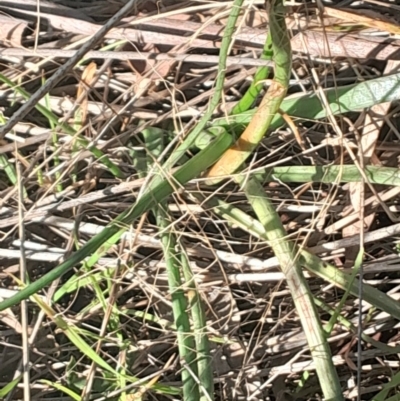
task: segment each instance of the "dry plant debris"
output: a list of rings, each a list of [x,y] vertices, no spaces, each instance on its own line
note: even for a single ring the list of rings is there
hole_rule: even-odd
[[[7,299],[16,294],[24,278],[20,268],[26,268],[28,281],[35,281],[71,256],[139,198],[148,184],[148,155],[157,167],[206,113],[216,85],[221,44],[233,1],[207,2],[140,1],[93,47],[90,40],[128,1],[0,1],[0,117],[3,128],[29,98],[87,44],[87,53],[5,134],[0,141],[1,188],[0,223],[0,298]],[[6,400],[55,400],[78,399],[168,400],[181,398],[182,362],[179,356],[173,306],[163,240],[170,229],[178,240],[177,255],[186,254],[204,309],[211,349],[215,400],[311,400],[322,396],[313,363],[294,303],[273,252],[257,226],[249,233],[238,221],[235,225],[206,201],[214,197],[255,218],[243,189],[230,179],[216,187],[206,185],[204,179],[197,179],[177,190],[159,206],[169,222],[161,231],[155,208],[142,214],[90,269],[73,270],[28,302],[0,313],[0,395]],[[398,301],[399,296],[399,177],[367,183],[361,172],[355,182],[343,182],[346,171],[335,180],[291,178],[278,167],[289,167],[300,174],[315,166],[356,166],[369,174],[382,168],[398,169],[400,148],[398,95],[369,108],[353,105],[345,113],[332,110],[329,98],[324,117],[302,118],[287,114],[286,123],[275,126],[250,157],[246,171],[277,168],[263,187],[278,213],[290,241],[347,274],[354,267],[360,247],[364,249],[363,282]],[[334,90],[398,73],[400,54],[399,1],[286,1],[286,20],[293,54],[288,96],[314,94],[324,104],[324,89]],[[352,294],[345,300],[328,340],[345,399],[385,400],[399,392],[399,317],[359,299]],[[241,7],[226,65],[222,97],[208,125],[224,121],[247,90],[258,66],[275,68],[273,62],[259,58],[267,36],[268,16],[261,1],[246,1]],[[318,275],[305,271],[305,276],[316,303],[322,324],[326,326],[345,291]],[[363,327],[362,348],[357,350],[357,328],[361,317]],[[272,72],[261,82],[263,94],[271,84]],[[194,146],[184,156],[183,162],[198,152]],[[160,154],[152,153],[157,148],[160,137],[164,148]],[[230,128],[234,131],[244,126],[240,122]],[[191,293],[187,282],[181,288]]]

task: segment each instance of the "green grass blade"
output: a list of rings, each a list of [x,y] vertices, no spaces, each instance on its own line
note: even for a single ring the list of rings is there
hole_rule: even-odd
[[[232,9],[228,18],[221,44],[221,47],[219,53],[219,59],[218,72],[214,92],[206,111],[195,127],[173,153],[163,166],[164,170],[167,171],[177,163],[181,158],[193,145],[196,139],[202,132],[211,119],[214,112],[219,103],[223,91],[227,65],[227,58],[236,24],[238,18],[240,14],[242,5],[244,0],[235,0],[232,5]],[[157,178],[152,184],[152,186],[156,185],[159,181]]]
[[[400,373],[396,373],[392,378],[390,382],[383,385],[383,389],[376,395],[372,398],[372,401],[389,401],[387,400],[395,401],[399,401],[400,399],[400,394],[395,395],[389,398],[387,398],[388,393],[392,390],[396,391],[398,393],[398,389],[395,388],[400,385]]]
[[[250,109],[253,105],[255,101],[262,89],[263,85],[260,81],[265,80],[268,76],[270,71],[270,67],[266,66],[267,67],[259,67],[256,72],[254,76],[253,80],[250,86],[246,92],[242,97],[238,103],[232,110],[231,114],[233,115],[242,113]],[[263,60],[272,60],[273,53],[272,50],[272,44],[271,35],[267,35],[267,39],[264,45],[263,51],[260,58]]]
[[[55,293],[52,300],[53,302],[57,302],[65,295],[76,291],[82,288],[95,282],[99,283],[103,281],[105,277],[104,276],[103,272],[97,273],[88,272],[82,275],[74,275],[68,279],[68,281],[63,284]]]
[[[137,202],[133,207],[122,213],[109,225],[101,232],[87,242],[86,244],[63,263],[10,298],[5,300],[0,303],[0,311],[4,310],[14,305],[36,293],[67,272],[91,255],[98,260],[102,253],[106,251],[109,247],[119,239],[122,234],[134,220],[150,209],[174,191],[174,188],[169,181],[165,180],[150,191],[145,193]],[[223,134],[215,138],[214,142],[191,159],[183,166],[178,169],[171,179],[175,181],[178,186],[184,184],[197,176],[208,167],[213,164],[228,147],[231,143],[231,137],[227,134]]]
[[[381,103],[394,101],[400,99],[400,73],[395,74],[373,79],[360,83],[333,88],[326,89],[324,92],[330,107],[330,111],[335,115],[351,112],[359,112],[365,109]],[[285,112],[295,120],[315,120],[327,117],[326,109],[321,102],[318,94],[314,93],[308,94],[300,94],[287,97],[281,104],[281,110]],[[256,109],[244,113],[215,120],[213,125],[230,127],[231,129],[235,126],[240,129],[249,124],[256,111]],[[271,129],[276,129],[285,124],[280,115],[275,115],[270,126]]]
[[[6,385],[0,389],[0,397],[3,399],[5,397],[18,385],[22,378],[22,374],[14,379]]]
[[[117,379],[122,375],[105,361],[81,336],[78,328],[68,324],[60,315],[57,315],[53,309],[38,297],[35,297],[35,300],[41,309],[45,311],[45,312],[63,332],[68,338],[77,348],[84,355],[97,365],[113,375]],[[154,383],[153,388],[163,393],[166,389],[169,392],[176,393],[176,388],[165,386],[160,386]],[[138,378],[126,375],[123,377],[128,381],[134,383],[138,381]]]
[[[73,400],[77,401],[81,401],[82,398],[80,396],[70,389],[61,384],[49,381],[50,380],[40,380],[40,382],[56,389],[62,392],[72,399]]]
[[[387,398],[386,397],[387,393],[386,388],[387,385],[385,385],[385,390],[383,390],[382,389],[382,393],[385,391],[384,398],[382,397],[381,392],[371,400],[372,401],[400,401],[400,394],[397,394],[391,397]],[[395,376],[398,382],[397,376],[399,376],[400,378],[400,374],[396,374]]]
[[[46,313],[55,323],[63,332],[76,347],[87,357],[94,362],[100,367],[111,373],[115,374],[116,377],[118,374],[108,363],[95,352],[92,348],[80,335],[77,328],[68,324],[61,316],[56,315],[55,311],[51,307],[47,305],[38,297],[36,297],[36,301],[41,309],[45,311]]]
[[[3,169],[6,174],[10,182],[15,186],[18,182],[17,174],[15,169],[13,165],[8,161],[7,157],[3,154],[1,154],[0,157],[0,168],[2,171]],[[27,198],[27,193],[25,188],[24,186],[23,193],[24,198]]]

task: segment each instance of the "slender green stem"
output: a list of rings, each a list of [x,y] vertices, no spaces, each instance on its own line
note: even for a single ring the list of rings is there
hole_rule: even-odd
[[[177,336],[177,341],[180,358],[182,365],[183,399],[186,401],[198,401],[200,397],[199,387],[197,383],[197,377],[199,377],[197,361],[197,353],[195,339],[191,328],[189,315],[190,311],[190,294],[186,295],[187,291],[183,288],[182,283],[181,270],[184,269],[178,248],[179,244],[170,222],[170,217],[167,211],[167,204],[163,202],[158,205],[154,206],[152,210],[156,217],[160,235],[160,239],[166,263],[168,282],[172,303],[172,308]],[[149,127],[143,133],[146,155],[144,159],[142,175],[146,175],[155,161],[161,154],[164,148],[163,132],[157,128]]]
[[[181,158],[193,145],[196,139],[202,132],[211,119],[214,112],[219,103],[223,91],[227,65],[227,58],[235,28],[236,23],[241,11],[241,7],[244,0],[235,0],[232,6],[232,9],[229,16],[222,40],[219,56],[218,74],[213,95],[209,103],[206,111],[195,127],[188,135],[182,143],[173,153],[163,166],[165,172],[167,171],[177,163]],[[160,178],[156,178],[152,185],[158,184]]]
[[[337,321],[343,307],[347,299],[350,294],[350,290],[351,286],[354,282],[358,273],[363,262],[364,254],[364,249],[361,243],[360,249],[357,256],[354,267],[352,271],[348,285],[339,303],[325,328],[325,332],[328,337],[333,329]]]
[[[265,228],[260,222],[239,209],[215,197],[205,199],[200,194],[195,194],[197,199],[210,210],[212,210],[221,217],[227,220],[233,225],[242,229],[258,238],[268,241],[268,239]],[[359,291],[359,280],[357,279],[352,282],[350,275],[332,265],[321,260],[318,256],[314,255],[306,250],[302,249],[299,252],[301,265],[312,273],[336,286],[345,290],[350,286],[350,293],[357,298]],[[364,284],[363,291],[363,299],[370,304],[387,313],[400,321],[400,303],[396,300],[368,284]]]
[[[183,166],[177,170],[170,180],[163,181],[151,190],[146,192],[131,208],[122,213],[108,226],[103,231],[92,238],[81,248],[76,252],[67,260],[10,298],[5,300],[0,303],[0,311],[4,310],[15,305],[21,301],[30,297],[70,270],[92,254],[88,264],[98,260],[102,254],[108,250],[112,245],[116,243],[124,232],[134,220],[150,209],[173,192],[178,187],[184,184],[197,176],[208,167],[213,164],[228,147],[231,143],[231,137],[227,134],[223,134],[215,138],[214,142],[200,152],[191,159]]]
[[[160,238],[167,267],[167,274],[172,303],[172,307],[176,329],[178,347],[182,365],[183,399],[186,401],[199,401],[199,389],[196,380],[198,376],[198,370],[196,358],[196,346],[194,337],[191,331],[190,323],[188,313],[188,302],[182,287],[182,283],[180,271],[180,265],[181,263],[179,254],[177,250],[177,243],[175,237],[171,232],[168,220],[168,215],[165,211],[165,205],[161,205],[155,209],[157,224],[160,229]]]
[[[200,401],[212,401],[214,398],[214,389],[213,370],[212,359],[210,353],[210,347],[207,332],[206,318],[200,294],[196,284],[194,276],[190,266],[188,257],[183,247],[180,248],[182,269],[189,298],[189,304],[193,320],[193,326],[195,334],[199,380],[201,386],[200,390],[201,392]]]
[[[235,107],[232,109],[231,114],[233,115],[242,113],[250,109],[253,105],[255,101],[262,89],[263,85],[261,81],[265,80],[268,76],[270,72],[270,67],[266,66],[264,67],[259,67],[256,72],[253,80],[250,86],[246,92]],[[272,60],[273,53],[272,50],[272,44],[271,35],[268,35],[260,58],[263,60]]]
[[[287,235],[279,217],[271,202],[267,197],[263,188],[256,178],[251,178],[246,181],[241,180],[247,199],[253,208],[265,230],[265,235],[278,259],[281,269],[284,274],[303,327],[314,363],[325,400],[343,400],[342,392],[338,375],[332,361],[332,355],[314,303],[311,292],[303,275],[296,248],[292,242],[286,239]]]
[[[254,150],[267,132],[274,117],[280,108],[282,102],[287,92],[291,71],[291,50],[290,41],[286,27],[285,18],[285,12],[282,0],[272,0],[268,7],[269,21],[269,35],[271,38],[273,57],[275,64],[274,78],[268,90],[264,96],[259,107],[254,114],[248,126],[236,142],[207,173],[207,184],[216,184],[239,169]]]
[[[275,167],[271,169],[266,169],[267,176],[264,178],[269,181],[275,179],[284,182],[316,182],[331,183],[339,181],[342,182],[360,182],[363,178],[358,167],[354,165],[332,165],[328,166],[287,166]],[[364,166],[364,173],[370,183],[392,186],[400,186],[400,170],[397,168],[370,166]]]

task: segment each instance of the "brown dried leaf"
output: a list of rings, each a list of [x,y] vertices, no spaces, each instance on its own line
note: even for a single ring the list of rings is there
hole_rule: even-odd
[[[24,30],[28,27],[28,22],[15,18],[10,17],[6,15],[0,15],[0,40],[3,41],[7,45],[13,47],[20,47]]]
[[[368,10],[358,9],[356,13],[351,11],[338,9],[336,8],[324,7],[324,13],[329,16],[335,17],[346,22],[350,22],[364,25],[369,27],[374,28],[394,34],[400,34],[400,28],[397,23],[383,16],[378,13]]]
[[[387,38],[370,38],[366,39],[361,37],[356,34],[351,34],[343,35],[343,33],[308,31],[304,31],[294,36],[291,41],[292,49],[298,51],[319,57],[339,57],[360,58],[384,60],[400,60],[400,47],[393,42],[393,44],[387,43]]]
[[[0,321],[4,324],[13,329],[16,333],[21,334],[22,332],[22,327],[15,315],[11,310],[12,309],[8,309],[0,313]]]
[[[82,74],[81,80],[78,85],[77,94],[77,98],[79,99],[83,96],[85,97],[81,100],[80,107],[80,111],[77,113],[80,114],[80,124],[83,125],[86,120],[88,112],[88,100],[86,95],[88,87],[90,87],[97,69],[96,62],[91,62],[84,70]]]

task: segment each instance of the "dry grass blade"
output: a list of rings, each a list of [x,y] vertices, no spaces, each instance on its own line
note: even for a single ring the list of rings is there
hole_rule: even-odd
[[[325,14],[332,17],[336,17],[346,23],[351,22],[367,26],[368,27],[374,28],[394,34],[400,34],[400,29],[396,22],[386,19],[381,15],[379,13],[375,13],[370,10],[359,10],[355,12],[335,8],[325,7],[324,10]]]
[[[87,43],[83,45],[77,53],[72,57],[60,68],[52,76],[38,91],[33,94],[30,98],[8,121],[5,125],[0,128],[0,137],[2,138],[6,134],[34,108],[45,95],[64,77],[67,72],[74,67],[76,63],[104,37],[109,30],[119,22],[134,5],[136,0],[129,0],[127,4],[117,13],[97,32],[93,36]]]
[[[252,202],[269,206],[260,220],[274,220],[279,230],[269,233],[257,219],[244,191],[232,179],[209,188],[202,173],[244,132],[281,68],[271,59],[283,42],[271,46],[266,40],[271,22],[262,0],[237,2],[190,3],[137,1],[129,13],[94,46],[90,41],[128,1],[98,1],[71,2],[26,0],[21,3],[0,0],[0,74],[6,84],[0,89],[0,121],[3,127],[23,110],[30,96],[63,73],[60,81],[0,140],[0,285],[1,307],[12,306],[0,313],[0,398],[10,401],[22,399],[29,390],[32,399],[83,399],[104,400],[175,399],[182,397],[182,377],[187,377],[186,397],[221,400],[323,399],[319,378],[322,358],[312,359],[306,338],[317,341],[313,333],[305,332],[297,310],[315,315],[315,323],[305,320],[304,327],[319,329],[317,317],[330,335],[310,350],[322,350],[339,379],[338,398],[369,400],[397,399],[400,314],[399,302],[400,228],[399,123],[400,74],[389,66],[400,59],[396,7],[393,1],[333,2],[323,9],[320,2],[289,2],[279,12],[289,28],[292,64],[285,74],[286,95],[263,138],[244,162],[249,166],[238,178],[250,185],[252,177],[264,179],[259,195]],[[25,258],[27,278],[40,293],[26,300],[25,314],[14,302],[18,299]],[[363,280],[352,280],[351,248],[358,250],[364,242]],[[305,290],[293,301],[291,291],[299,283],[286,279],[279,265],[295,267]],[[30,387],[23,385],[23,349],[29,349]],[[146,136],[152,131],[164,144],[155,155]],[[359,188],[363,177],[367,181],[364,203],[350,188]],[[86,47],[87,51],[67,73],[63,68]],[[185,302],[172,312],[176,289]],[[161,230],[157,223],[157,207],[162,199],[163,205]],[[356,235],[345,236],[343,229],[350,224],[357,228]],[[362,240],[358,232],[368,218],[369,227]],[[178,273],[170,287],[170,266]],[[358,360],[360,385],[354,380]],[[362,330],[357,351],[357,330]],[[281,240],[269,241],[275,232]],[[53,285],[50,281],[65,272]],[[159,181],[155,191],[147,190]]]

